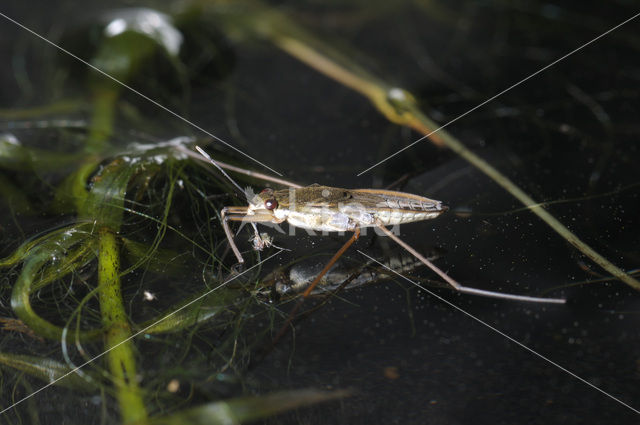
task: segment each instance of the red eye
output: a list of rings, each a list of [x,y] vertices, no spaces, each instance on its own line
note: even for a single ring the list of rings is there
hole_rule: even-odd
[[[278,202],[274,199],[269,199],[265,201],[265,208],[269,210],[273,210],[277,208],[278,206]]]

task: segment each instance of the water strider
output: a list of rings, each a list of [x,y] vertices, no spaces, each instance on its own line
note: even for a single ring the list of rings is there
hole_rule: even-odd
[[[534,297],[497,292],[468,287],[462,285],[450,277],[421,254],[386,228],[385,226],[403,224],[436,218],[449,209],[440,201],[402,192],[378,189],[349,189],[332,187],[315,184],[305,187],[278,179],[278,183],[285,183],[289,189],[275,190],[268,188],[253,196],[247,196],[248,206],[228,206],[221,210],[221,221],[229,243],[239,263],[244,263],[243,258],[235,243],[228,221],[238,221],[251,224],[255,230],[254,247],[259,250],[272,243],[259,234],[255,223],[270,223],[279,224],[285,221],[294,226],[321,232],[352,232],[354,233],[330,260],[303,292],[303,298],[312,293],[318,283],[344,253],[358,238],[362,228],[376,227],[435,272],[457,291],[489,297],[539,303],[565,303],[566,299]],[[205,151],[196,146],[200,155],[182,147],[177,148],[192,157],[209,162],[221,171],[240,191],[245,192],[223,170],[227,165],[213,160]],[[263,179],[273,181],[269,176],[259,175]],[[257,175],[244,169],[244,174]]]

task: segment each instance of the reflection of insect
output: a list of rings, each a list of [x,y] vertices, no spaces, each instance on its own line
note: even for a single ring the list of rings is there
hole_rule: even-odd
[[[311,295],[329,294],[344,289],[350,289],[374,283],[380,280],[393,278],[395,273],[403,274],[424,266],[422,262],[409,254],[388,257],[381,265],[372,260],[364,262],[341,258],[320,280]],[[315,257],[310,257],[276,270],[263,278],[260,286],[254,293],[265,299],[271,300],[302,293],[306,290],[323,268],[326,262]],[[433,250],[426,257],[431,261],[435,260],[439,255],[437,250]],[[385,254],[381,253],[375,257],[383,257]]]
[[[457,291],[491,297],[533,302],[564,303],[564,299],[532,297],[483,290],[462,286],[427,259],[391,232],[385,226],[421,221],[435,218],[449,209],[439,201],[407,193],[386,190],[370,189],[347,189],[316,185],[304,187],[288,182],[291,188],[281,190],[265,189],[248,201],[249,205],[225,207],[221,212],[222,223],[232,250],[240,263],[245,262],[233,239],[228,221],[240,221],[252,224],[255,231],[254,246],[261,249],[264,238],[257,232],[256,223],[271,223],[278,224],[285,221],[294,226],[322,232],[353,232],[353,236],[343,245],[311,283],[303,293],[303,297],[308,297],[320,280],[340,257],[359,237],[361,228],[376,227],[438,274]],[[200,148],[196,148],[205,159],[215,166],[237,187],[242,190],[222,169],[220,165]]]

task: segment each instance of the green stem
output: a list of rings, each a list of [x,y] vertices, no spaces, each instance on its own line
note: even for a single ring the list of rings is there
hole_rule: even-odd
[[[105,335],[105,349],[109,368],[112,375],[121,412],[122,419],[124,423],[147,419],[147,414],[138,381],[136,370],[136,364],[133,345],[130,339],[132,333],[124,307],[120,286],[118,244],[114,233],[108,229],[104,228],[100,231],[98,276],[99,282],[99,297],[103,323],[107,329]]]
[[[91,121],[90,130],[87,141],[86,150],[88,152],[96,154],[104,151],[108,140],[113,130],[113,125],[116,107],[115,107],[119,94],[119,90],[108,88],[100,88],[95,90],[94,94],[93,109],[93,115]]]

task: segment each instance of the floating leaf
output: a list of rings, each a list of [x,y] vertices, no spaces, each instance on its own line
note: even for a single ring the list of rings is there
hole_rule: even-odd
[[[349,395],[348,391],[344,390],[329,392],[312,389],[278,392],[263,396],[242,397],[224,401],[218,401],[163,417],[153,418],[146,422],[139,422],[139,424],[160,425],[187,424],[196,425],[200,424],[213,425],[228,425],[244,423],[261,419],[290,410],[318,403],[345,397]]]

